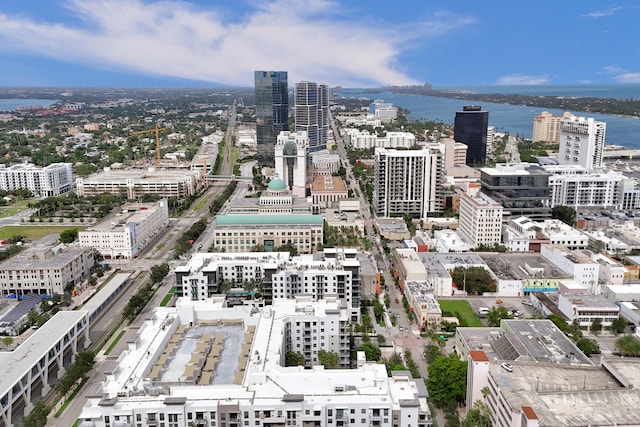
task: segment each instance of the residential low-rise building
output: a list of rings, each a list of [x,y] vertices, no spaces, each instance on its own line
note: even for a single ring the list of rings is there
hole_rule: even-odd
[[[599,282],[599,264],[591,259],[590,256],[580,251],[571,250],[561,245],[542,245],[540,254],[549,261],[555,265],[561,270],[572,277],[575,281],[589,287],[590,292],[596,295],[602,293],[602,288]]]
[[[437,330],[442,320],[442,311],[439,304],[434,296],[433,289],[428,281],[408,281],[403,288],[407,299],[409,303],[410,311],[421,330]]]
[[[29,293],[44,295],[62,294],[67,291],[68,286],[74,287],[86,280],[94,263],[93,252],[90,248],[76,247],[70,247],[63,245],[40,244],[29,248],[0,263],[0,288],[3,296],[16,296],[21,297]]]
[[[602,295],[595,295],[584,293],[582,294],[558,295],[558,309],[568,318],[569,323],[576,322],[581,328],[590,330],[596,321],[600,322],[603,328],[610,328],[613,321],[619,318],[620,311],[620,307],[609,300]]]
[[[105,259],[130,259],[137,256],[159,235],[164,232],[169,224],[168,204],[166,200],[162,200],[155,203],[130,203],[123,206],[120,212],[108,217],[101,222],[85,229],[78,233],[79,244],[84,247],[96,249]]]

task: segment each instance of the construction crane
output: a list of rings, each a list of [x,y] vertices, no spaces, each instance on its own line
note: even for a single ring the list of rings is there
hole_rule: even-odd
[[[161,152],[160,147],[159,132],[164,130],[165,132],[166,128],[159,128],[157,122],[156,125],[154,129],[143,130],[139,131],[131,132],[130,135],[137,135],[146,133],[155,132],[156,148],[157,168],[160,169],[161,165]]]

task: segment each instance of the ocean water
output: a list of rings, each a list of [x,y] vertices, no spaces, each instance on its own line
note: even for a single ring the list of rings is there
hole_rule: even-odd
[[[14,111],[17,107],[21,106],[30,105],[40,105],[43,107],[47,107],[57,102],[56,100],[32,99],[0,99],[0,111]]]
[[[559,116],[565,111],[558,109],[553,109],[469,101],[428,96],[401,94],[389,92],[369,93],[354,89],[348,89],[341,92],[340,96],[376,99],[381,99],[408,110],[410,119],[438,121],[453,125],[456,111],[461,111],[464,105],[479,104],[484,111],[489,111],[489,125],[494,126],[497,132],[507,132],[527,138],[532,138],[533,118],[544,110]],[[474,91],[485,93],[515,93],[530,95],[580,96],[613,97],[621,97],[625,98],[640,97],[640,85],[623,85],[595,86],[590,90],[586,89],[592,86],[580,85],[576,86],[496,86],[460,88],[454,89]],[[606,145],[619,145],[640,150],[640,119],[601,114],[571,112],[576,115],[594,118],[607,123]]]

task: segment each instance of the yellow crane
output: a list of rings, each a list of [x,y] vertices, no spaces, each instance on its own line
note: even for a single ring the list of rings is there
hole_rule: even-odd
[[[131,132],[130,135],[137,135],[146,133],[155,132],[156,148],[157,168],[160,169],[161,165],[161,152],[160,147],[159,132],[164,130],[165,132],[166,128],[159,128],[157,122],[154,129],[143,130],[139,131]]]

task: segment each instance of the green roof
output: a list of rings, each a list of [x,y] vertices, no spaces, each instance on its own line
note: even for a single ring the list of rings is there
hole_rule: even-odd
[[[277,215],[241,215],[235,215],[220,215],[216,217],[216,225],[301,225],[323,225],[323,217],[320,215],[314,215],[310,214],[306,215],[302,214],[295,214],[291,215],[287,214]]]
[[[277,191],[285,190],[286,188],[285,182],[281,179],[276,177],[269,182],[268,186],[268,190]]]

